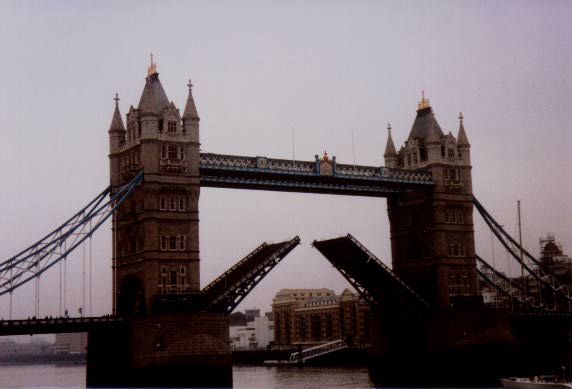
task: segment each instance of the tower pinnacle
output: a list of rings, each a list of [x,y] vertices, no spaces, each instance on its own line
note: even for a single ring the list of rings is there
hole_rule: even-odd
[[[125,131],[125,127],[119,110],[118,104],[119,100],[118,93],[115,93],[114,102],[115,100],[115,108],[111,123],[109,130],[109,132],[120,131],[118,132],[123,132]]]
[[[157,73],[156,62],[154,62],[154,57],[152,53],[150,55],[150,64],[148,67],[148,76],[150,76]]]
[[[390,123],[388,123],[387,128],[388,132],[388,136],[385,150],[384,154],[384,158],[392,157],[397,156],[397,154],[392,137],[391,132],[392,128]]]
[[[418,102],[418,107],[417,111],[418,111],[429,108],[431,107],[429,101],[429,99],[426,99],[425,96],[424,89],[423,91],[422,89],[421,94],[422,97],[420,102]]]
[[[459,130],[457,138],[457,142],[458,146],[465,146],[469,147],[470,146],[464,127],[463,121],[464,117],[461,111],[459,114],[459,119],[460,123],[459,126]]]
[[[187,85],[189,89],[187,101],[185,107],[182,118],[184,120],[200,120],[198,114],[197,110],[192,94],[192,89],[193,85],[191,81],[191,79],[189,79]]]

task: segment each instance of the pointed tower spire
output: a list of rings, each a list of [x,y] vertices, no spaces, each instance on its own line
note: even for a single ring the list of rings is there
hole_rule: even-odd
[[[111,123],[108,132],[109,136],[109,140],[110,154],[114,154],[118,152],[123,144],[125,143],[126,130],[120,113],[118,104],[119,98],[117,92],[114,99],[115,101],[115,107]]]
[[[109,130],[109,132],[118,131],[125,131],[125,127],[120,113],[118,105],[118,101],[120,100],[117,93],[116,93],[114,98],[115,102],[115,108],[111,123]]]
[[[459,122],[460,120],[459,130],[457,138],[457,145],[460,146],[470,147],[470,143],[469,142],[464,128],[463,121],[464,117],[461,111],[459,114]]]
[[[192,89],[193,85],[191,81],[191,79],[189,79],[189,81],[187,85],[189,89],[189,91],[188,96],[183,115],[182,117],[183,121],[188,120],[200,120],[192,94]]]
[[[384,155],[384,158],[395,156],[397,155],[397,154],[392,137],[391,132],[392,128],[390,123],[388,123],[387,128],[388,132],[388,136]]]
[[[385,166],[389,168],[398,168],[398,155],[395,148],[391,133],[392,126],[389,122],[387,128],[388,132],[388,136],[384,156]]]
[[[435,121],[430,121],[429,123],[429,127],[427,133],[427,144],[440,144],[440,135],[435,125]]]
[[[146,83],[141,100],[139,108],[141,109],[143,115],[158,115],[158,110],[156,104],[153,88],[153,80],[151,77],[147,77]]]
[[[421,94],[422,97],[420,102],[418,102],[418,107],[417,111],[420,111],[429,108],[431,108],[429,101],[429,99],[426,99],[424,92],[422,89]]]
[[[152,76],[153,74],[157,74],[157,71],[156,62],[154,62],[154,57],[152,53],[150,55],[150,64],[148,67],[148,76]]]

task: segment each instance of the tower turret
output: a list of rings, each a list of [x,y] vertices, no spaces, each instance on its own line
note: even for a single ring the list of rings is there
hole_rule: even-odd
[[[138,137],[147,138],[151,138],[157,135],[159,131],[159,116],[154,97],[152,83],[154,82],[158,82],[158,74],[156,73],[151,76],[147,76],[145,88],[142,95],[142,99],[140,104],[141,114],[141,131]]]
[[[159,79],[155,62],[151,61],[139,103],[137,108],[131,108],[127,116],[127,140],[115,154],[110,154],[112,185],[116,188],[128,182],[140,171],[145,171],[145,180],[135,190],[114,216],[113,226],[117,249],[114,253],[115,312],[122,315],[154,313],[157,308],[155,301],[161,295],[193,293],[200,290],[198,201],[200,192],[198,118],[192,96],[187,102],[186,115],[183,121],[175,104],[169,101]],[[126,132],[117,110],[110,131],[110,136]],[[118,142],[113,137],[112,148]]]
[[[188,95],[183,115],[182,117],[183,129],[190,137],[191,143],[199,143],[199,122],[200,120],[194,100],[192,93],[192,89],[193,85],[190,79],[187,85],[189,89]]]
[[[392,260],[394,271],[428,300],[439,306],[477,304],[479,299],[477,285],[476,263],[472,215],[473,209],[473,200],[469,154],[470,146],[461,120],[459,135],[457,141],[450,133],[445,135],[439,126],[429,102],[423,92],[421,100],[418,104],[417,113],[409,137],[397,155],[399,168],[415,170],[420,168],[430,170],[435,186],[428,192],[409,191],[398,196],[388,198],[388,212],[391,226]]]
[[[398,156],[394,144],[392,137],[391,130],[392,128],[389,122],[387,128],[388,132],[388,136],[385,150],[384,155],[385,162],[385,166],[391,168],[398,168]]]
[[[141,128],[139,136],[142,138],[157,138],[163,130],[163,122],[165,111],[169,109],[171,105],[160,81],[156,63],[153,60],[153,56],[151,53],[151,61],[146,79],[145,86],[138,105],[138,109],[141,113],[140,119],[141,123]]]
[[[467,137],[464,127],[463,121],[464,117],[461,111],[459,114],[459,121],[460,121],[458,134],[457,139],[457,146],[460,159],[462,160],[464,164],[469,165],[471,164],[470,159],[470,144]]]
[[[125,135],[126,131],[119,109],[118,104],[119,98],[117,92],[114,99],[115,101],[115,107],[110,127],[108,131],[109,135],[110,147],[110,153],[113,154],[118,152],[121,146],[125,141]]]
[[[430,121],[429,126],[428,133],[426,141],[427,153],[427,161],[428,165],[434,163],[441,162],[441,141],[439,132],[438,132],[434,121]]]
[[[126,134],[126,130],[122,120],[118,105],[119,98],[117,92],[114,99],[115,101],[115,107],[111,123],[108,131],[109,137],[109,147],[110,169],[110,177],[111,185],[117,186],[119,182],[119,154],[122,147],[125,143]]]

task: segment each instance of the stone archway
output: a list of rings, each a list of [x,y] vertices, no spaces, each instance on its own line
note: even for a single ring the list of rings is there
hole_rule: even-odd
[[[120,286],[118,296],[118,310],[117,314],[121,316],[128,316],[145,314],[145,292],[143,282],[134,274],[130,274],[123,278]]]

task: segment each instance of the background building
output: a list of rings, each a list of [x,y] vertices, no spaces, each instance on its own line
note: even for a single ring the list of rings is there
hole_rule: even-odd
[[[274,334],[275,344],[282,346],[322,343],[340,339],[344,340],[350,344],[368,344],[370,339],[369,305],[362,301],[357,294],[346,288],[339,297],[332,289],[284,289],[278,292],[273,300],[272,311],[274,315]]]
[[[87,343],[87,333],[57,333],[54,346],[54,353],[86,353]]]
[[[563,253],[562,245],[555,239],[554,234],[547,234],[546,236],[539,239],[540,251],[539,265],[529,263],[530,268],[547,282],[556,283],[556,288],[563,288],[568,295],[572,290],[572,258]],[[526,283],[526,297],[536,305],[544,304],[547,308],[568,309],[568,303],[561,294],[557,295],[544,286],[540,286],[538,280],[530,274],[525,274],[524,279]],[[497,308],[507,308],[511,307],[511,301],[509,297],[488,284],[483,282],[481,285],[481,293],[485,305],[491,306]],[[524,300],[525,296],[522,277],[511,278],[509,282],[504,280],[500,280],[488,269],[482,269],[489,279],[495,279],[501,286],[505,290],[509,291],[514,297]],[[545,277],[546,274],[553,276],[549,278]]]
[[[249,309],[245,311],[245,315],[248,319],[247,324],[230,325],[229,330],[229,337],[231,344],[231,348],[234,350],[249,350],[267,348],[270,343],[274,341],[274,322],[270,318],[271,315],[265,314],[264,316],[260,316],[260,309]]]
[[[572,258],[563,253],[562,245],[555,240],[554,234],[548,234],[544,237],[540,238],[540,251],[539,266],[533,266],[534,270],[540,274],[550,274],[554,279],[548,281],[557,283],[557,287],[565,288],[568,295],[572,289]],[[540,286],[538,280],[530,275],[526,277],[528,295],[536,301],[545,304],[550,308],[563,309],[568,309],[568,301],[560,294],[557,295]]]

